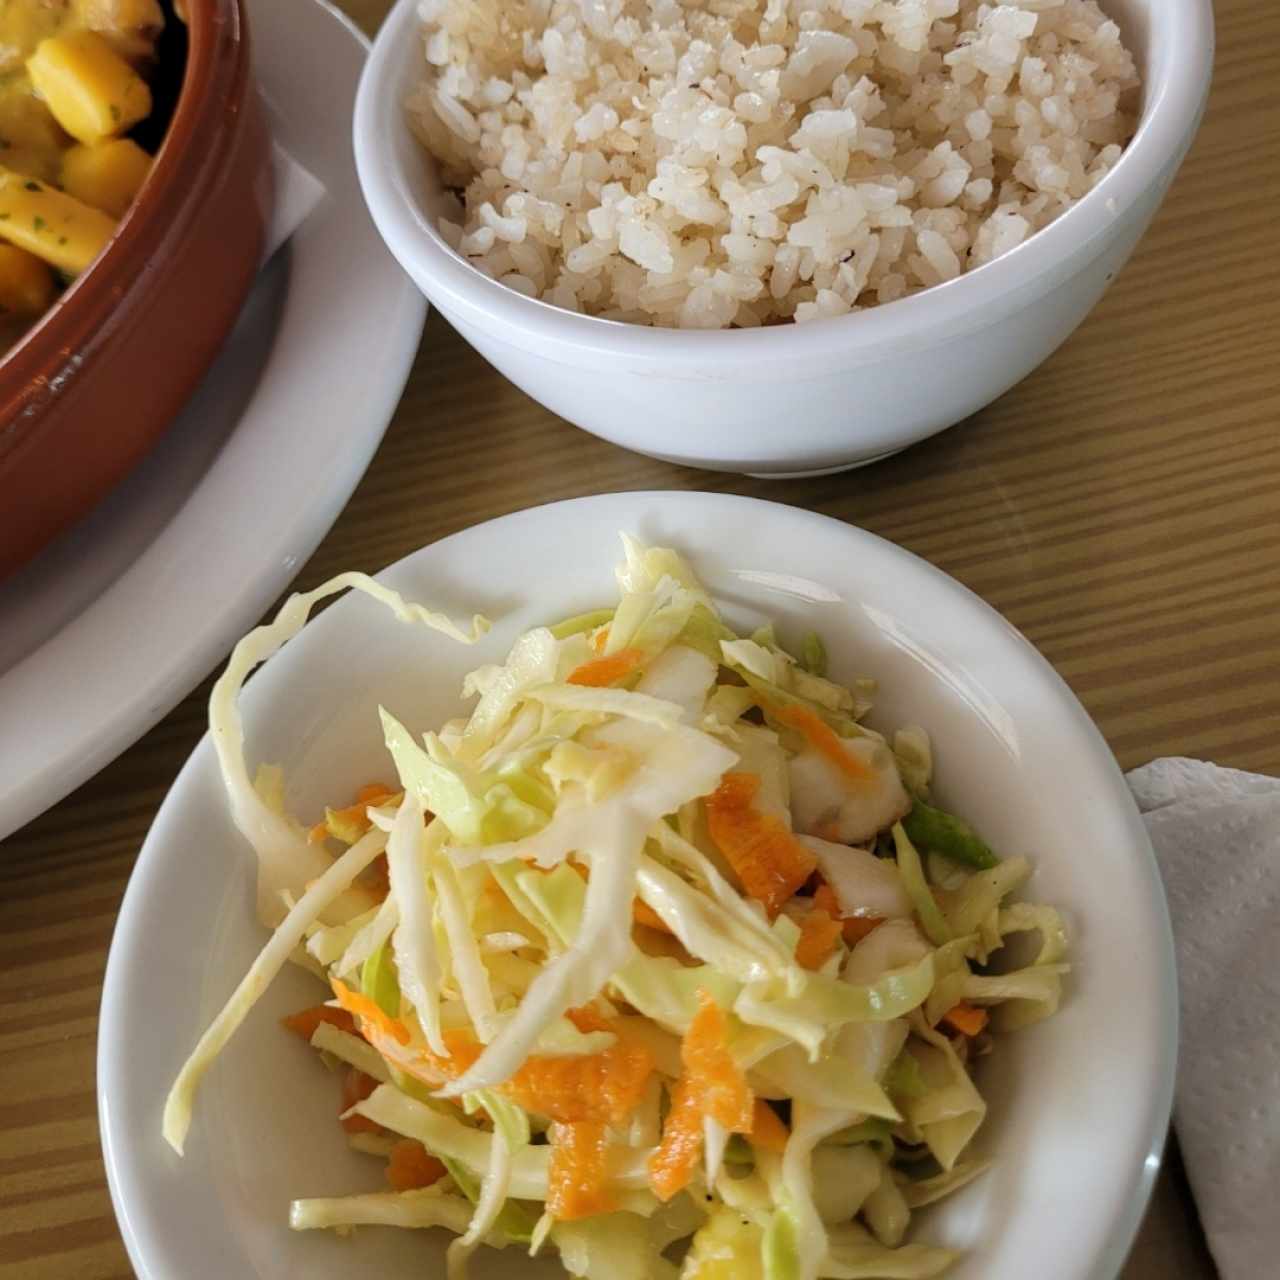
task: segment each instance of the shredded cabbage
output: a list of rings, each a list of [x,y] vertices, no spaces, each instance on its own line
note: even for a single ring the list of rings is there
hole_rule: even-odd
[[[473,643],[490,628],[487,620],[477,614],[468,633],[444,615],[405,601],[398,593],[360,573],[343,573],[310,592],[291,595],[271,622],[256,628],[237,643],[211,693],[209,707],[209,730],[216,750],[233,820],[255,851],[259,863],[258,910],[263,923],[274,924],[280,919],[280,893],[287,891],[299,896],[307,883],[323,874],[327,866],[322,849],[308,843],[299,825],[266,803],[251,784],[244,756],[244,728],[237,697],[250,671],[273,655],[304,626],[314,606],[322,600],[349,588],[361,591],[387,607],[401,622],[417,622],[465,644]],[[336,898],[328,907],[339,907],[344,919],[365,907]]]
[[[349,849],[328,867],[305,891],[272,936],[216,1018],[212,1022],[181,1069],[165,1103],[163,1122],[163,1137],[180,1156],[183,1152],[196,1092],[206,1071],[302,940],[308,927],[341,895],[382,850],[386,842],[385,834],[375,830]]]
[[[399,905],[399,921],[391,937],[402,994],[414,1009],[431,1050],[442,1057],[448,1053],[442,1038],[439,1007],[441,977],[432,922],[433,907],[429,893],[425,854],[424,811],[417,791],[406,782],[406,789],[387,847],[391,895]]]
[[[325,830],[351,846],[335,859],[287,812],[284,772],[264,764],[250,784],[237,696],[246,675],[296,633],[320,598],[351,585],[400,617],[472,643],[489,625],[477,617],[467,631],[355,573],[288,601],[275,620],[238,644],[210,702],[210,720],[233,819],[259,855],[259,915],[279,927],[181,1071],[165,1107],[164,1137],[181,1152],[201,1075],[288,958],[327,980],[358,1034],[311,1010],[311,1045],[329,1065],[363,1073],[362,1098],[344,1114],[377,1127],[349,1135],[352,1147],[380,1160],[412,1160],[411,1138],[448,1171],[424,1190],[293,1201],[289,1222],[298,1230],[374,1224],[448,1228],[447,1280],[463,1280],[480,1245],[554,1249],[567,1273],[588,1280],[928,1280],[953,1262],[954,1252],[904,1242],[913,1211],[959,1189],[988,1166],[967,1153],[987,1110],[967,1065],[1006,1032],[1057,1010],[1068,968],[1066,927],[1054,907],[1010,900],[1031,872],[1026,858],[996,859],[971,826],[927,804],[935,753],[923,729],[901,728],[888,739],[859,724],[875,681],[829,679],[825,646],[810,634],[794,659],[768,622],[744,639],[728,627],[682,555],[624,537],[617,604],[522,633],[503,662],[486,661],[462,680],[471,713],[434,726],[405,724],[380,707],[383,738],[403,791],[361,807],[326,808]],[[733,770],[759,779],[746,815],[706,802]],[[741,1077],[706,1081],[712,1036]],[[818,875],[795,891],[795,838],[815,857]],[[566,1198],[596,1194],[601,1211],[559,1221]],[[785,879],[789,901],[755,901],[743,888]],[[601,1186],[564,1184],[591,1167],[598,1139]],[[751,1105],[751,1134],[718,1109]],[[662,1180],[678,1150],[683,1187]],[[682,1240],[690,1243],[679,1267],[665,1253]],[[1038,950],[1009,941],[1038,934]]]

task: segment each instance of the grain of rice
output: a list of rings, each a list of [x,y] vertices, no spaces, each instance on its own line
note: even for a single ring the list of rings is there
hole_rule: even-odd
[[[460,198],[460,209],[438,223],[447,244],[492,279],[561,308],[636,323],[711,329],[830,317],[889,302],[950,280],[1017,247],[1093,188],[1118,161],[1133,129],[1138,76],[1116,26],[1089,0],[512,0],[421,0],[422,77],[405,103],[411,124]]]

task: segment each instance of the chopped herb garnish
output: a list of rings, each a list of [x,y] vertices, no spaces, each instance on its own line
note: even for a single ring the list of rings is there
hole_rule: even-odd
[[[29,191],[37,192],[41,190],[41,184],[33,180],[29,180],[24,183],[24,188]]]
[[[114,122],[119,122],[121,115],[119,107],[113,102],[110,106],[110,113]]]
[[[38,215],[33,217],[33,228],[38,232],[44,230],[47,224],[44,218]]]

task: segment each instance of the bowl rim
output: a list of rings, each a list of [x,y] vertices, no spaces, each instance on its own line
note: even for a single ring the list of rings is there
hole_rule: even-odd
[[[1139,1100],[1122,1152],[1125,1169],[1134,1168],[1122,1197],[1098,1202],[1096,1245],[1073,1277],[1112,1280],[1133,1242],[1158,1170],[1171,1108],[1176,1064],[1178,1015],[1175,960],[1167,905],[1147,832],[1110,749],[1074,694],[1034,646],[976,593],[920,557],[867,531],[815,512],[739,495],[677,491],[647,491],[570,499],[507,514],[454,533],[405,556],[376,575],[404,589],[414,561],[429,553],[429,576],[445,589],[453,609],[463,608],[464,584],[453,580],[451,551],[483,529],[519,539],[521,528],[589,510],[606,513],[614,529],[642,521],[641,513],[663,523],[676,522],[692,539],[721,513],[757,522],[768,517],[786,522],[789,539],[841,537],[862,545],[866,576],[871,583],[888,567],[908,568],[996,642],[1007,639],[1018,658],[1017,675],[1043,689],[1063,712],[1058,741],[1083,768],[1095,811],[1106,810],[1142,882],[1128,919],[1136,945],[1141,942],[1154,979],[1142,1043],[1149,1087]],[[153,1178],[171,1186],[174,1167],[164,1152],[163,1168],[147,1173],[151,1141],[138,1138],[137,1123],[158,1123],[157,1101],[136,1078],[137,1044],[128,1011],[142,993],[134,989],[157,971],[148,926],[158,911],[167,911],[162,872],[182,847],[182,809],[199,801],[204,784],[216,785],[217,764],[207,733],[184,763],[146,838],[119,912],[103,986],[97,1081],[102,1141],[113,1199],[130,1254],[142,1275],[159,1275],[144,1263],[172,1257],[173,1236],[153,1236],[154,1209],[141,1213]],[[266,707],[278,693],[272,680],[257,687]],[[207,1159],[209,1142],[187,1155],[187,1161]],[[145,1117],[134,1096],[146,1096]],[[335,609],[350,608],[351,601],[337,601]],[[719,545],[713,539],[704,545],[714,553]],[[329,643],[327,632],[313,641]],[[277,669],[287,685],[289,671]]]
[[[1031,286],[1050,287],[1066,279],[1131,208],[1172,175],[1190,143],[1207,100],[1213,64],[1214,24],[1211,0],[1165,0],[1151,6],[1146,20],[1169,31],[1170,43],[1159,80],[1149,82],[1137,131],[1110,172],[1072,207],[1011,251],[973,271],[909,297],[847,315],[757,329],[705,330],[649,326],[581,314],[526,296],[485,276],[449,247],[415,201],[392,139],[395,127],[406,129],[401,104],[415,41],[418,0],[398,0],[377,35],[358,90],[353,131],[359,178],[372,216],[394,256],[437,305],[482,328],[539,344],[553,343],[602,356],[657,359],[685,367],[712,360],[848,354],[855,343],[859,354],[906,348],[988,327],[1013,309]]]
[[[0,377],[16,387],[25,384],[26,393],[0,405],[0,458],[29,437],[17,420],[37,416],[47,396],[91,357],[81,349],[88,343],[96,348],[115,331],[113,320],[129,292],[159,286],[164,263],[184,238],[210,184],[220,176],[220,160],[230,146],[241,113],[237,108],[250,84],[251,60],[244,0],[187,0],[188,47],[182,81],[169,125],[140,190],[100,253],[16,344],[0,355]],[[54,365],[62,368],[52,377],[47,376]]]

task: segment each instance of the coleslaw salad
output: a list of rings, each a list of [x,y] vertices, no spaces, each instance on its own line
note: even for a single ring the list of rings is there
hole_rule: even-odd
[[[294,1201],[290,1222],[298,1230],[377,1224],[450,1229],[450,1280],[480,1245],[554,1251],[569,1274],[594,1277],[905,1277],[941,1275],[954,1252],[905,1240],[912,1211],[961,1187],[987,1167],[970,1149],[987,1110],[970,1068],[1005,1033],[1053,1013],[1061,997],[1067,935],[1054,908],[1011,900],[1032,869],[1024,857],[999,858],[961,819],[933,803],[931,746],[923,729],[902,728],[887,739],[865,725],[874,683],[829,680],[823,643],[807,636],[792,656],[770,629],[735,635],[680,554],[624,538],[617,605],[521,635],[504,663],[481,666],[465,680],[471,715],[420,734],[381,710],[389,772],[309,829],[286,812],[279,770],[248,771],[236,698],[246,676],[299,631],[321,598],[349,587],[369,593],[401,620],[470,644],[487,630],[482,617],[463,627],[356,573],[299,596],[238,645],[210,700],[211,730],[235,823],[259,855],[258,913],[273,935],[183,1068],[164,1108],[164,1137],[182,1151],[200,1079],[275,975],[290,961],[309,967],[325,985],[315,1006],[286,1021],[343,1080],[342,1121],[353,1146],[386,1163],[387,1192]],[[1022,968],[993,966],[1011,935],[1038,934],[1039,952]]]

